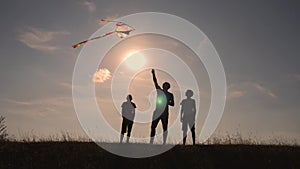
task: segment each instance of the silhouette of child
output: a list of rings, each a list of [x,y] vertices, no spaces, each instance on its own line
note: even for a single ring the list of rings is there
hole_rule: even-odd
[[[135,110],[136,106],[132,101],[132,97],[130,94],[126,97],[127,101],[122,103],[122,119],[123,117],[121,132],[120,139],[120,143],[122,143],[124,135],[124,132],[125,134],[127,129],[127,141],[126,141],[128,144],[130,136],[132,127],[133,126],[133,122],[135,114]]]
[[[195,122],[196,108],[195,104],[195,100],[191,98],[193,95],[193,91],[191,90],[187,90],[186,93],[186,99],[182,100],[181,105],[181,113],[180,115],[182,124],[183,138],[183,143],[185,146],[186,140],[188,127],[188,125],[192,133],[193,143],[194,146],[195,144],[195,126],[194,128]]]
[[[171,88],[170,83],[166,82],[163,83],[162,88],[158,84],[156,76],[155,71],[153,68],[151,71],[153,79],[154,84],[157,92],[156,106],[155,110],[153,114],[151,126],[150,139],[150,144],[153,144],[157,126],[159,122],[160,121],[161,121],[163,129],[163,144],[167,144],[166,143],[168,132],[168,126],[169,110],[169,106],[174,106],[174,98],[173,94],[168,91]]]

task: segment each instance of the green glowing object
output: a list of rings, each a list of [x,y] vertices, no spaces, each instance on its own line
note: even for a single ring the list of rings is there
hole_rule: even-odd
[[[161,96],[159,97],[157,97],[157,103],[158,105],[162,105],[165,104],[165,98]]]

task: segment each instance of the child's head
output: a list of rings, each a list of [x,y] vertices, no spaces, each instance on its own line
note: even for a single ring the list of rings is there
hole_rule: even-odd
[[[170,83],[166,82],[164,82],[163,85],[163,90],[167,91],[170,87]]]
[[[186,95],[187,98],[191,98],[193,95],[193,91],[191,90],[187,90],[185,95]]]
[[[132,96],[130,94],[126,97],[127,101],[131,101],[132,100]]]

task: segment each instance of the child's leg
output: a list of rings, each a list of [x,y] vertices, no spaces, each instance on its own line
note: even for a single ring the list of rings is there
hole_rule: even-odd
[[[133,124],[133,121],[129,121],[128,125],[127,136],[127,142],[126,140],[127,144],[129,141],[130,135],[131,137],[131,132]]]
[[[186,143],[187,131],[183,131],[183,145],[187,144]]]
[[[168,132],[168,116],[163,116],[165,117],[161,118],[161,120],[163,128],[163,144],[167,144],[166,143]]]
[[[193,145],[195,145],[195,130],[194,123],[193,126],[189,129],[191,129],[192,137],[193,141]]]
[[[153,144],[156,131],[156,128],[160,119],[160,118],[153,120],[151,124],[151,127],[150,138],[151,136],[150,140],[150,144]]]
[[[183,138],[183,145],[187,144],[186,143],[187,131],[187,124],[186,120],[183,120],[182,124]]]
[[[124,133],[126,133],[126,129],[127,125],[126,123],[126,119],[123,117],[121,131],[120,138],[120,142],[121,144],[124,136]]]
[[[133,124],[132,120],[131,122],[130,120],[128,124],[127,137],[130,137]]]

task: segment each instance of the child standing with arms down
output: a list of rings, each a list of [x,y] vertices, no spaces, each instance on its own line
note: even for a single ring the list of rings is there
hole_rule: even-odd
[[[124,132],[125,134],[127,129],[127,141],[126,141],[128,144],[130,136],[132,127],[133,126],[133,122],[135,114],[135,110],[136,106],[132,101],[132,96],[130,94],[126,97],[127,101],[125,103],[124,101],[121,107],[122,107],[122,116],[123,118],[121,132],[120,139],[120,143],[122,143],[124,135]]]
[[[191,90],[187,90],[186,93],[186,99],[182,100],[181,105],[181,113],[180,115],[182,124],[183,138],[183,143],[185,146],[186,140],[188,127],[188,125],[192,133],[193,145],[195,145],[195,119],[196,111],[195,100],[191,98],[193,95],[193,91]]]

